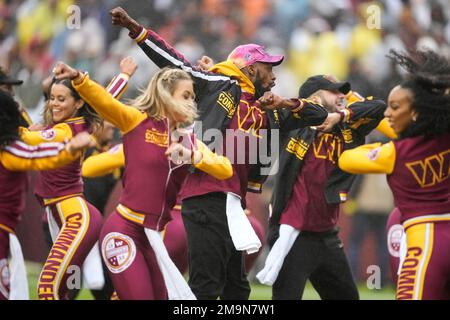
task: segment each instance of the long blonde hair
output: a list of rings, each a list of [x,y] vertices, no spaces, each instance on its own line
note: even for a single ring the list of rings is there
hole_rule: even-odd
[[[196,104],[190,101],[182,102],[176,101],[173,97],[177,82],[180,80],[188,80],[192,81],[192,79],[188,73],[180,69],[174,68],[163,68],[154,75],[145,90],[140,90],[141,94],[134,99],[127,101],[128,104],[142,111],[147,112],[149,116],[157,119],[161,119],[167,117],[174,119],[174,110],[186,116],[185,124],[190,124],[196,119],[197,113]]]

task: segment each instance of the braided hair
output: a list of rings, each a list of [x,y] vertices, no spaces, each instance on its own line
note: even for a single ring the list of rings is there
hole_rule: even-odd
[[[18,129],[20,125],[20,121],[21,117],[17,104],[10,94],[5,91],[0,89],[0,150],[2,149],[13,141],[19,139],[19,134]]]
[[[447,59],[430,50],[421,50],[409,52],[409,55],[392,50],[390,50],[389,58],[396,64],[405,69],[408,73],[405,80],[400,85],[401,87],[410,90],[413,96],[412,107],[417,113],[417,120],[412,123],[405,131],[400,134],[400,138],[412,137],[422,135],[428,138],[450,132],[450,65]]]

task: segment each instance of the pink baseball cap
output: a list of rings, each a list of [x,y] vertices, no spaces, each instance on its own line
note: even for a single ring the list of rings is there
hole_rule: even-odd
[[[255,63],[256,62],[269,63],[276,67],[281,64],[284,59],[284,55],[271,55],[267,53],[264,47],[259,45],[253,44],[246,44],[236,47],[229,55],[227,60],[232,62],[240,69]]]

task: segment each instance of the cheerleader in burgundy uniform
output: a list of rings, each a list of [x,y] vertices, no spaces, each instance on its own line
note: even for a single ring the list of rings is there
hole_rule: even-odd
[[[184,299],[195,298],[183,278],[180,285],[180,277],[173,275],[174,270],[178,271],[168,256],[159,233],[171,219],[170,211],[175,204],[178,192],[188,172],[187,163],[192,163],[196,168],[204,171],[219,179],[229,178],[232,174],[232,169],[229,159],[214,154],[190,133],[177,129],[179,125],[192,122],[196,116],[194,101],[193,81],[187,73],[179,69],[162,69],[153,77],[145,91],[130,103],[134,107],[129,107],[115,100],[100,86],[81,73],[64,64],[59,64],[55,71],[56,77],[70,79],[80,96],[92,106],[101,116],[121,130],[123,134],[123,147],[125,158],[125,168],[123,180],[123,191],[117,208],[105,223],[100,236],[102,254],[120,299],[160,299],[173,298]]]
[[[15,234],[15,230],[25,205],[25,197],[28,181],[25,171],[30,170],[47,170],[57,168],[66,165],[80,157],[82,149],[89,146],[91,140],[88,134],[81,134],[67,143],[42,143],[32,147],[19,139],[20,113],[12,97],[0,89],[0,213],[0,300],[7,299],[28,299],[28,291],[27,278],[23,262],[20,245]],[[11,272],[18,272],[13,276],[9,270],[8,256],[12,257],[11,261],[16,267]],[[18,280],[11,284],[12,279]]]
[[[392,89],[388,99],[388,106],[385,115],[393,129],[400,136],[397,140],[383,145],[379,144],[366,145],[352,150],[345,151],[339,160],[339,166],[345,171],[352,173],[385,173],[397,206],[401,213],[401,219],[406,235],[406,252],[400,261],[400,271],[397,283],[397,299],[449,299],[450,271],[450,256],[447,251],[450,240],[450,67],[448,60],[431,51],[417,51],[410,57],[391,50],[391,58],[398,64],[406,69],[409,73],[404,82]]]

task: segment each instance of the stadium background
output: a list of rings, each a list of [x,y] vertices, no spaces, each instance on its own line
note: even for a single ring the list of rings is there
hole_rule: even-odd
[[[14,77],[24,80],[24,85],[15,88],[16,97],[28,111],[35,122],[39,122],[43,104],[41,81],[48,76],[55,62],[61,60],[88,72],[99,82],[105,84],[119,71],[119,61],[125,56],[133,56],[139,67],[124,98],[134,96],[139,88],[144,86],[157,68],[128,37],[126,31],[111,25],[108,11],[118,5],[123,6],[140,23],[151,27],[177,48],[193,63],[205,53],[218,61],[223,60],[236,45],[253,42],[265,45],[271,53],[284,53],[288,59],[275,70],[277,80],[276,93],[288,97],[296,96],[299,85],[309,76],[316,74],[335,74],[339,79],[351,81],[354,89],[363,95],[374,95],[386,98],[388,92],[399,81],[401,74],[384,58],[390,48],[400,49],[420,47],[428,47],[450,58],[450,3],[446,0],[403,0],[375,1],[353,0],[191,0],[150,0],[146,1],[94,0],[36,0],[16,1],[0,0],[0,66]],[[390,196],[372,199],[356,199],[345,206],[339,223],[346,250],[353,262],[353,270],[362,290],[362,298],[371,299],[377,298],[388,299],[393,298],[385,246],[373,233],[369,233],[356,247],[360,249],[357,253],[351,236],[362,222],[371,223],[363,216],[355,219],[358,206],[379,206],[373,210],[384,211],[384,220],[392,205]],[[30,191],[27,199],[27,207],[18,231],[25,257],[29,261],[30,289],[34,294],[34,282],[47,253],[42,234],[42,211]],[[268,217],[267,203],[270,197],[271,185],[270,180],[262,197],[249,195],[250,208],[265,226]],[[365,285],[368,265],[381,265],[383,290],[368,290]],[[270,288],[255,285],[252,298],[270,299]],[[110,201],[107,213],[111,212],[120,190],[119,185]],[[381,190],[386,188],[383,179],[371,181]],[[76,5],[80,13],[79,27],[73,28],[79,18],[71,5]],[[318,298],[308,290],[304,298]],[[385,231],[381,228],[373,226],[377,235]],[[377,248],[384,250],[384,254],[378,254]],[[371,139],[380,139],[375,132]],[[30,186],[34,176],[30,175]]]

